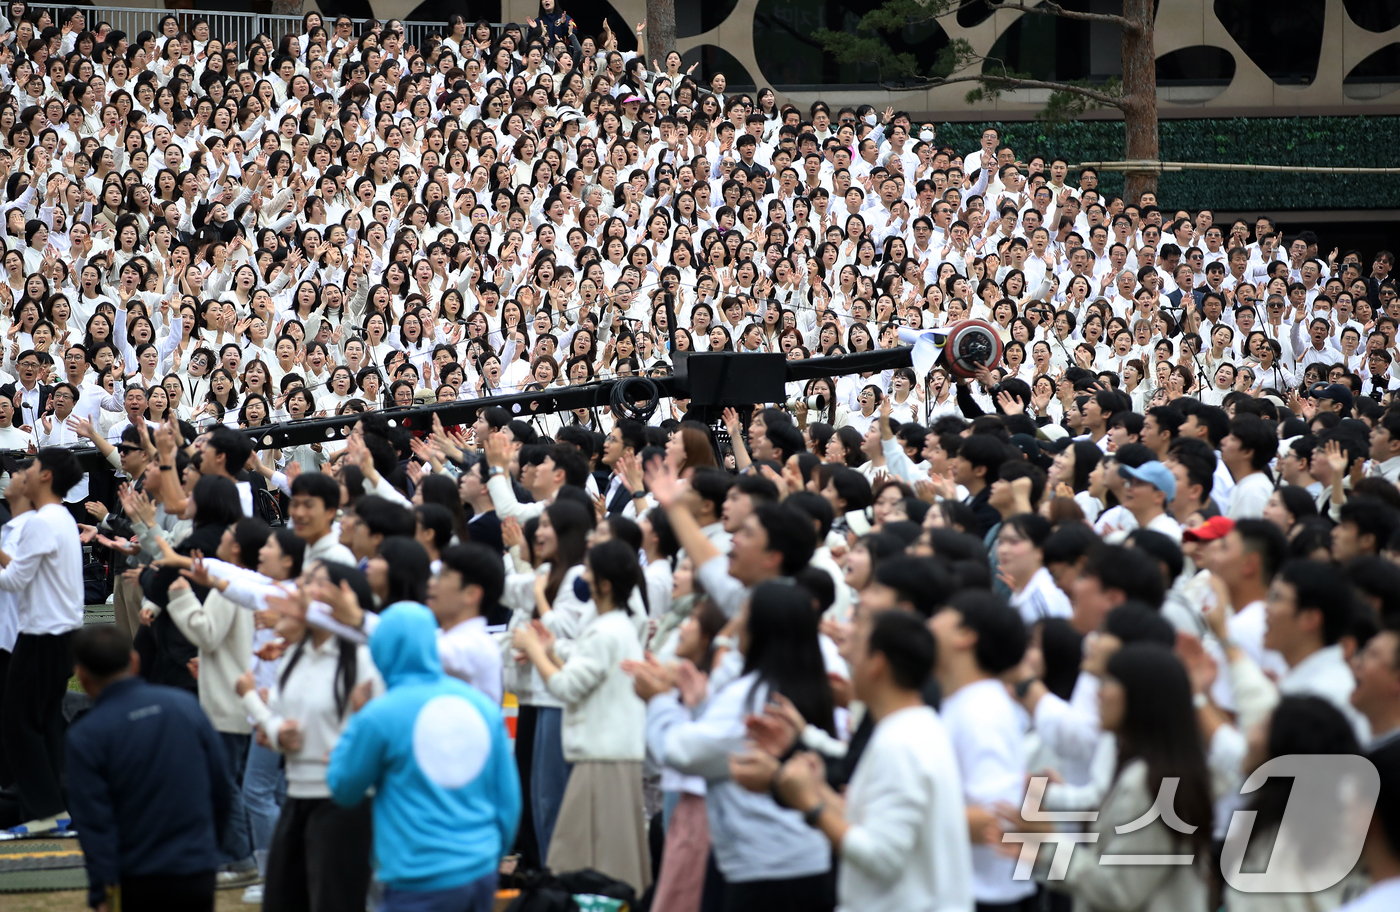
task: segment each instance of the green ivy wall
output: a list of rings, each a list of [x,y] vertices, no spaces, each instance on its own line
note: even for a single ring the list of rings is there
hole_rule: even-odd
[[[1357,117],[1166,120],[1160,122],[1160,158],[1165,161],[1236,163],[1333,167],[1400,167],[1400,117]],[[1400,175],[1347,175],[1188,171],[1164,173],[1159,180],[1159,202],[1165,208],[1245,210],[1400,209]],[[1033,121],[995,124],[1022,161],[1034,154],[1063,157],[1071,162],[1124,160],[1124,130],[1120,121],[1084,121],[1062,124]],[[940,124],[937,139],[963,153],[976,149],[986,122]],[[1110,192],[1122,192],[1122,173],[1102,172],[1100,185]]]

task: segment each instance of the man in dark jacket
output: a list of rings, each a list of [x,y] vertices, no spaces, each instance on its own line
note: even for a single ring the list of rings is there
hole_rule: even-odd
[[[89,881],[89,905],[101,912],[118,909],[214,910],[215,871],[219,863],[219,836],[228,819],[233,795],[222,744],[194,696],[178,689],[148,684],[137,673],[138,662],[129,637],[111,624],[84,628],[73,639],[79,681],[93,701],[92,709],[68,730],[66,764],[70,811],[84,852]]]

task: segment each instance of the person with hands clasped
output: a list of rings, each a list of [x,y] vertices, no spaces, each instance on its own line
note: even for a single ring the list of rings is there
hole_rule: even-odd
[[[529,829],[543,863],[551,845],[552,836],[570,775],[568,761],[563,752],[563,710],[566,703],[548,688],[541,669],[513,641],[516,630],[539,623],[558,642],[573,641],[596,613],[588,589],[580,585],[588,538],[595,525],[595,511],[573,499],[550,504],[539,516],[531,551],[538,565],[507,576],[503,603],[511,608],[510,634],[501,645],[506,687],[520,701],[520,721],[517,731],[517,757],[530,807]],[[502,530],[506,546],[524,545],[517,521],[508,517]]]
[[[570,643],[559,645],[550,629],[540,620],[512,629],[511,642],[535,667],[549,692],[564,703],[562,740],[565,760],[572,766],[545,863],[556,872],[591,868],[628,883],[641,894],[652,881],[641,789],[641,763],[645,754],[645,707],[634,692],[623,665],[642,660],[642,648],[628,602],[641,573],[633,549],[613,539],[592,547],[574,584],[576,595],[589,595],[596,611]]]
[[[243,673],[236,682],[237,693],[248,716],[256,722],[258,743],[286,756],[287,796],[270,843],[263,896],[264,908],[272,910],[307,908],[349,908],[360,902],[369,884],[372,830],[370,802],[364,799],[346,807],[332,800],[327,774],[329,758],[352,715],[369,698],[384,693],[384,685],[367,648],[306,624],[306,611],[313,595],[328,589],[349,591],[364,611],[373,610],[373,599],[363,575],[356,569],[317,560],[305,568],[295,595],[267,600],[277,613],[276,632],[288,646],[276,670],[275,684],[263,694],[257,690],[252,672]]]
[[[790,699],[802,717],[829,733],[834,732],[832,691],[824,669],[818,637],[818,615],[806,590],[780,582],[766,582],[755,588],[735,623],[741,674],[724,680],[718,668],[708,682],[688,662],[672,668],[653,658],[628,666],[638,695],[647,701],[647,743],[659,762],[683,774],[702,776],[706,782],[706,806],[715,863],[722,879],[722,898],[715,907],[727,910],[781,908],[803,912],[830,912],[836,903],[828,839],[810,827],[801,812],[780,805],[771,793],[753,793],[737,782],[730,757],[743,751],[746,736],[745,717],[780,693]]]
[[[830,787],[819,754],[801,752],[784,763],[774,779],[774,792],[785,805],[796,810],[829,840],[842,864],[838,878],[838,910],[970,909],[973,905],[972,862],[958,766],[949,737],[937,713],[925,703],[921,690],[934,666],[935,648],[932,634],[919,616],[898,609],[862,613],[848,648],[856,696],[875,719],[875,727],[844,796]]]

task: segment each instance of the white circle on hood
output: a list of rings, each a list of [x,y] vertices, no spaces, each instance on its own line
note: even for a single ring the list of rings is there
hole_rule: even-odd
[[[458,789],[473,781],[482,770],[491,751],[491,734],[484,718],[471,702],[461,696],[442,695],[433,698],[422,706],[414,723],[413,746],[415,761],[428,779],[444,789]]]

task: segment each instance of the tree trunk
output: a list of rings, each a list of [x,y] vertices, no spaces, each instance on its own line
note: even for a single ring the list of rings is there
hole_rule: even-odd
[[[1141,23],[1143,28],[1140,33],[1124,31],[1122,39],[1122,58],[1126,151],[1126,158],[1132,160],[1159,160],[1159,153],[1154,38],[1154,0],[1123,0],[1124,15],[1128,20]],[[1125,174],[1125,200],[1136,204],[1144,193],[1157,193],[1157,174],[1153,172],[1131,171]]]
[[[270,14],[275,15],[294,15],[301,16],[303,9],[303,0],[271,0]]]
[[[644,34],[648,59],[643,62],[650,68],[653,60],[660,66],[661,73],[665,72],[665,58],[675,47],[676,31],[675,4],[674,0],[647,0],[646,5],[647,20]]]

